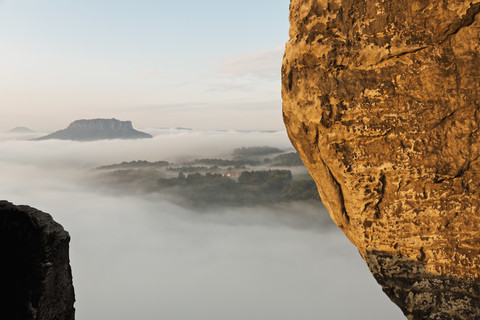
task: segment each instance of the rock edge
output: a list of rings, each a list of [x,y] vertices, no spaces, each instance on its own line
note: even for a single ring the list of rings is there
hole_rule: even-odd
[[[0,201],[0,250],[2,257],[0,267],[0,273],[2,277],[2,285],[0,289],[0,315],[1,319],[18,320],[74,320],[75,316],[74,304],[75,300],[71,269],[69,262],[69,245],[70,237],[60,224],[56,223],[49,214],[27,206],[16,206],[6,201]]]

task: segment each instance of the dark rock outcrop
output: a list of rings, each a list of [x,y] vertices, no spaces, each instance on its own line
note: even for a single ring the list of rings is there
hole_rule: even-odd
[[[71,270],[69,263],[69,234],[48,214],[27,206],[16,206],[6,201],[0,201],[0,273],[2,278],[0,282],[0,318],[11,320],[74,320],[74,302],[75,301]]]
[[[286,47],[282,71],[282,88],[284,119],[290,138],[317,183],[322,199],[334,221],[357,247],[385,292],[403,311],[408,319],[480,319],[480,5],[480,1],[443,0],[292,0],[290,7],[290,40]]]
[[[135,130],[132,125],[131,121],[121,121],[114,119],[91,119],[87,120],[77,120],[70,124],[67,128],[36,139],[34,140],[60,139],[61,140],[90,141],[108,139],[134,139],[153,138],[150,134]]]

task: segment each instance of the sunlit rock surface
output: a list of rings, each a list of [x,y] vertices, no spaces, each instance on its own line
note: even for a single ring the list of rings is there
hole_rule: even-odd
[[[0,273],[1,277],[0,296],[0,319],[17,320],[74,320],[74,302],[75,301],[71,270],[69,263],[69,234],[48,214],[27,206],[16,206],[6,201],[0,201]]]
[[[334,221],[357,247],[385,292],[403,311],[409,319],[480,319],[480,211],[480,145],[479,141],[480,101],[480,1],[438,0],[423,1],[373,0],[292,0],[290,10],[290,40],[287,45],[282,69],[284,118],[289,136],[318,185],[322,199]]]

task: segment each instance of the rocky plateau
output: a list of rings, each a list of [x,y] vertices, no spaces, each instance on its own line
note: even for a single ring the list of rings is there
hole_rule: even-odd
[[[120,121],[116,119],[90,119],[86,120],[77,120],[71,123],[67,128],[36,139],[34,140],[41,140],[56,139],[63,140],[86,141],[113,139],[137,139],[152,138],[151,135],[134,129],[131,121]]]

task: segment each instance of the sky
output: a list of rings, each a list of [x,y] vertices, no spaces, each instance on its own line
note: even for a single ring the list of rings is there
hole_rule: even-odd
[[[166,1],[160,0],[88,0],[76,1],[54,0],[0,0],[0,70],[0,131],[19,126],[26,126],[37,131],[47,132],[62,129],[76,119],[113,118],[132,121],[136,128],[173,127],[183,126],[198,129],[284,129],[281,117],[280,70],[284,46],[288,38],[288,0],[203,0]]]
[[[279,224],[279,212],[310,226],[315,225],[311,220],[303,220],[305,207],[235,209],[224,213],[200,216],[166,201],[160,202],[141,197],[122,197],[82,182],[95,165],[132,160],[176,160],[190,155],[215,157],[236,147],[262,145],[291,148],[281,118],[280,69],[284,46],[288,38],[288,18],[289,0],[127,0],[0,0],[0,142],[1,196],[17,204],[27,204],[50,213],[72,233],[71,254],[77,300],[77,319],[246,319],[403,319],[401,313],[381,291],[354,247],[336,228],[326,233],[319,230]],[[132,121],[135,127],[151,133],[160,132],[160,128],[186,127],[199,130],[164,132],[144,141],[99,141],[83,143],[67,141],[27,141],[2,132],[23,125],[38,132],[50,132],[62,129],[76,119],[113,118]],[[233,130],[280,130],[273,132],[246,132]],[[316,216],[327,218],[326,212],[313,211]]]

